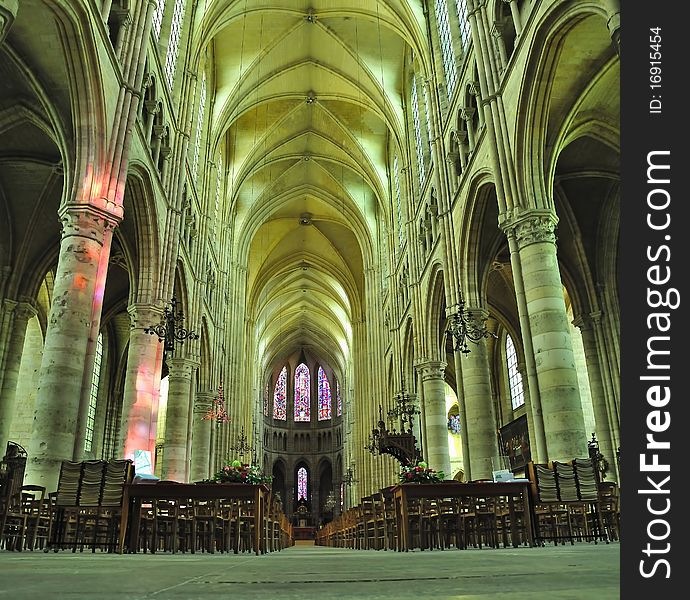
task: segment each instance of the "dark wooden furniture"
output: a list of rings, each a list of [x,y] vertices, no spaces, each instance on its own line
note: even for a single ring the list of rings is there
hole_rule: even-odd
[[[393,488],[393,494],[395,503],[398,538],[397,549],[401,551],[408,551],[411,547],[411,539],[409,506],[418,500],[465,499],[475,500],[489,498],[507,498],[511,536],[513,540],[519,539],[519,531],[517,531],[518,513],[521,513],[525,538],[529,546],[534,546],[534,536],[529,482],[488,482],[466,483],[449,481],[440,483],[423,484],[411,483],[398,485]]]
[[[123,504],[120,529],[119,552],[123,553],[127,541],[127,552],[137,553],[139,545],[139,534],[141,522],[141,508],[143,503],[154,503],[160,500],[170,501],[181,500],[194,502],[196,501],[231,500],[253,503],[252,547],[257,555],[267,551],[265,522],[267,522],[269,506],[267,501],[270,490],[266,485],[253,485],[238,483],[221,484],[207,483],[187,484],[163,481],[155,483],[132,483],[124,485]],[[130,535],[126,541],[126,531]]]

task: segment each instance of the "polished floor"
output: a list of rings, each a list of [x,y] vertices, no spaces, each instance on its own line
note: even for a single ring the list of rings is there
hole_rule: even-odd
[[[207,554],[185,555],[124,555],[27,552],[21,553],[0,551],[0,596],[16,600],[45,598],[56,599],[157,599],[189,600],[217,598],[260,599],[405,599],[409,598],[529,600],[540,599],[603,600],[619,598],[619,544],[596,545],[581,543],[571,546],[532,548],[397,553],[324,548],[305,544],[265,556]]]

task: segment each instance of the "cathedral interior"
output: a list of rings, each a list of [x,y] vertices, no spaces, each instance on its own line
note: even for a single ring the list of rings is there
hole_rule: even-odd
[[[405,430],[405,417],[422,460],[454,481],[487,480],[500,467],[524,477],[526,465],[586,457],[594,434],[608,482],[619,482],[620,416],[620,314],[617,275],[620,216],[620,6],[611,0],[0,0],[0,451],[11,441],[27,452],[24,483],[56,490],[62,462],[132,458],[143,475],[167,481],[198,482],[211,478],[231,460],[255,465],[268,475],[290,522],[317,528],[399,478],[399,461],[373,450],[378,425]]]

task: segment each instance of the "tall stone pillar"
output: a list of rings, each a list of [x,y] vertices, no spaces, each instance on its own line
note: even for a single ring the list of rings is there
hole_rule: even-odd
[[[164,311],[154,305],[142,304],[133,304],[128,307],[131,323],[120,427],[120,439],[124,458],[134,459],[134,450],[146,450],[150,452],[152,463],[155,457],[156,434],[164,345],[156,336],[143,332],[146,327],[158,324],[161,320]]]
[[[6,309],[10,309],[13,317],[6,350],[6,359],[2,383],[0,387],[0,452],[4,453],[10,430],[15,407],[17,385],[27,327],[29,319],[37,314],[36,309],[28,302],[17,302],[5,300]]]
[[[596,436],[599,442],[600,451],[608,462],[609,468],[606,479],[612,481],[617,481],[617,466],[615,458],[614,445],[612,439],[612,421],[607,409],[606,395],[603,383],[599,351],[597,345],[594,327],[600,317],[600,313],[595,313],[590,317],[579,317],[574,320],[574,325],[580,328],[585,356],[592,399],[592,403],[596,426]]]
[[[451,470],[448,440],[447,418],[445,400],[445,389],[444,370],[447,363],[440,361],[424,361],[416,365],[422,379],[424,408],[426,427],[425,443],[428,462],[430,468],[443,471],[449,479],[452,475]]]
[[[211,447],[212,430],[215,424],[215,420],[204,419],[204,417],[212,407],[213,400],[215,396],[214,391],[206,391],[204,392],[197,392],[194,406],[192,430],[191,474],[190,481],[198,481],[209,477],[211,470],[211,459],[212,445]]]
[[[61,461],[73,459],[86,360],[93,318],[99,318],[100,314],[94,315],[93,306],[102,302],[103,290],[98,278],[103,263],[108,261],[113,228],[117,223],[117,218],[90,205],[66,205],[60,215],[63,225],[59,259],[54,283],[53,300],[48,320],[38,386],[31,443],[28,450],[27,483],[43,485],[49,492],[56,489]]]
[[[471,344],[470,352],[461,358],[462,368],[462,383],[464,398],[466,429],[462,434],[466,437],[470,455],[464,462],[467,480],[488,479],[492,478],[493,465],[491,461],[499,456],[496,416],[492,399],[490,369],[486,340],[482,339],[477,343]],[[468,308],[467,313],[470,318],[481,323],[485,321],[488,314],[484,309]]]
[[[567,461],[577,457],[587,457],[587,438],[584,425],[577,375],[556,250],[555,227],[558,219],[552,212],[531,210],[517,217],[512,226],[518,246],[533,349],[546,439],[547,451],[549,460]]]
[[[192,374],[197,363],[187,358],[177,358],[168,361],[169,369],[169,385],[166,417],[165,442],[162,470],[162,479],[184,482],[188,480],[187,442],[189,411],[192,392]]]

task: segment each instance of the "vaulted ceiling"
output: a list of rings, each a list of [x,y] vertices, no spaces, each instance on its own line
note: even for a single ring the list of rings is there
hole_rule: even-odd
[[[412,55],[423,57],[425,29],[421,2],[394,0],[249,0],[211,2],[195,23],[195,43],[212,63],[216,89],[212,113],[212,147],[222,152],[228,190],[223,209],[234,228],[233,256],[247,269],[247,303],[255,328],[256,350],[266,368],[281,360],[297,347],[310,347],[337,370],[344,369],[352,347],[353,323],[362,319],[368,310],[364,297],[366,270],[379,260],[378,222],[387,222],[390,209],[388,162],[391,150],[404,138],[403,81],[406,66]]]

